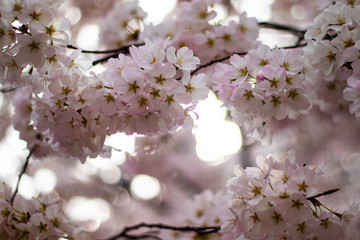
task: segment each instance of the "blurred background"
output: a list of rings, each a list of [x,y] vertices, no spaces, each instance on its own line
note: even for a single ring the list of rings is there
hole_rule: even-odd
[[[181,202],[189,200],[193,194],[199,193],[206,189],[216,191],[224,187],[227,180],[233,175],[232,170],[235,165],[249,166],[256,155],[269,153],[276,149],[287,148],[283,141],[275,139],[271,147],[265,148],[258,144],[248,145],[244,139],[239,126],[230,120],[227,111],[214,93],[210,92],[209,97],[204,101],[200,102],[194,111],[197,115],[193,115],[194,129],[181,129],[175,133],[149,137],[130,135],[120,133],[110,136],[104,144],[113,147],[111,159],[100,158],[88,159],[84,164],[70,159],[55,158],[38,160],[32,158],[29,170],[22,178],[19,189],[19,194],[22,198],[27,199],[56,190],[64,200],[63,204],[66,214],[96,238],[111,236],[125,226],[141,222],[159,222],[170,221],[178,216],[181,209]],[[299,29],[306,29],[318,12],[319,0],[233,0],[231,1],[215,1],[211,8],[217,13],[216,18],[211,20],[210,24],[220,23],[226,25],[232,20],[238,20],[240,12],[247,12],[247,16],[257,18],[259,22],[266,21],[289,24]],[[80,48],[90,50],[99,50],[115,48],[107,39],[104,25],[116,32],[121,23],[114,19],[116,15],[113,10],[120,1],[110,0],[66,0],[58,11],[59,17],[69,18],[72,25],[69,34],[72,40],[72,44]],[[1,94],[1,115],[2,120],[0,152],[0,179],[14,187],[21,169],[28,154],[25,141],[19,140],[19,135],[10,124],[12,107]],[[155,26],[170,18],[177,7],[183,1],[169,0],[139,0],[138,4],[146,14],[145,19],[128,22],[125,29],[130,36],[142,31],[149,25]],[[272,47],[292,45],[296,42],[296,37],[284,32],[268,29],[261,29],[258,40]],[[290,134],[285,126],[283,133],[290,137],[288,142],[306,141],[313,142],[308,135],[301,135],[301,129],[293,130],[298,132]],[[107,67],[100,64],[88,70],[100,73]],[[89,60],[99,59],[97,55],[83,55]],[[300,117],[298,123],[306,121]]]

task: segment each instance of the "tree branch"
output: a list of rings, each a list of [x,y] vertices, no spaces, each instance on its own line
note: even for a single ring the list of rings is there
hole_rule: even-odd
[[[194,74],[203,68],[209,67],[210,66],[216,63],[221,62],[227,60],[233,55],[235,54],[240,55],[242,56],[247,54],[249,52],[240,52],[238,53],[232,53],[231,55],[227,56],[224,57],[219,59],[213,60],[212,60],[209,62],[199,66],[199,67],[192,71],[191,74],[192,75]],[[298,44],[290,46],[280,47],[277,49],[290,49],[304,47],[308,44],[306,43],[302,44]]]
[[[317,198],[323,196],[331,194],[336,192],[340,190],[340,188],[333,188],[335,189],[331,189],[319,194],[315,195],[311,197],[309,197],[306,199],[312,202]]]
[[[228,59],[234,54],[240,55],[242,56],[247,54],[249,52],[241,52],[239,53],[234,53],[230,55],[219,59],[213,60],[212,60],[209,62],[205,64],[201,65],[197,68],[191,72],[191,75],[195,74],[197,72],[203,68],[205,68],[214,64],[220,62],[224,61]]]
[[[121,238],[132,239],[148,239],[163,240],[159,237],[154,235],[147,234],[137,235],[132,235],[126,234],[123,236],[121,236]]]
[[[13,205],[15,199],[18,192],[20,182],[23,175],[26,171],[28,167],[29,161],[36,148],[37,145],[35,145],[30,151],[27,157],[24,165],[21,172],[20,172],[15,190],[10,200],[11,205]]]
[[[107,50],[83,50],[80,52],[84,53],[97,54],[116,53],[116,54],[123,53],[128,53],[131,46],[141,46],[145,44],[143,43],[136,43],[138,44],[134,44],[123,46],[119,48]],[[72,49],[79,49],[78,47],[71,45],[67,45],[67,48]]]
[[[286,31],[293,34],[302,39],[303,39],[306,31],[304,30],[300,30],[290,26],[281,24],[265,22],[258,22],[258,24],[260,27],[272,29],[283,31]]]
[[[109,60],[111,58],[115,58],[121,53],[115,53],[110,55],[109,55],[103,58],[93,61],[92,64],[94,66],[102,62]]]
[[[108,50],[82,50],[82,53],[99,54],[101,54],[114,53],[103,58],[93,61],[92,64],[94,66],[100,63],[108,60],[108,59],[117,57],[118,54],[123,53],[125,53],[123,54],[129,53],[129,48],[132,46],[140,46],[145,44],[143,43],[136,43],[138,44],[134,44],[123,46],[119,48]],[[298,42],[297,46],[304,38],[305,30],[301,30],[285,25],[274,23],[264,22],[260,22],[257,24],[261,27],[268,28],[285,31],[289,32],[295,35],[299,38],[297,44]],[[79,49],[78,47],[71,45],[67,45],[67,48],[74,49]],[[222,59],[216,60],[214,60],[214,63],[226,60],[229,58],[224,57],[227,59],[221,60]],[[212,62],[210,65],[213,64]],[[241,55],[240,52],[239,55]]]
[[[147,234],[139,235],[130,235],[127,233],[144,227],[149,228],[161,229],[177,231],[184,232],[194,232],[200,235],[215,233],[219,231],[220,230],[220,226],[199,227],[189,226],[184,226],[180,227],[162,224],[153,224],[139,223],[139,224],[127,227],[125,227],[123,231],[116,235],[110,238],[106,239],[107,240],[115,240],[121,238],[137,239],[142,238],[150,238],[161,239],[156,236]]]
[[[5,93],[10,92],[16,90],[15,88],[11,88],[7,89],[0,89],[1,94],[2,93]]]
[[[143,43],[138,43],[134,44],[123,46],[119,48],[108,50],[84,50],[80,51],[83,53],[96,54],[102,54],[113,53],[109,55],[97,60],[93,61],[92,64],[94,66],[102,62],[106,61],[111,58],[115,58],[121,53],[125,54],[129,53],[129,48],[132,46],[141,46],[145,44]],[[78,47],[71,45],[67,45],[67,48],[72,49],[79,49]]]

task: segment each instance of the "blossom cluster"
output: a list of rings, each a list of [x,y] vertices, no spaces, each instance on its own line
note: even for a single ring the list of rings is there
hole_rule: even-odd
[[[71,223],[61,210],[59,195],[55,192],[42,196],[33,199],[29,202],[23,203],[24,206],[20,206],[19,208],[13,206],[10,201],[10,192],[6,187],[4,192],[0,192],[0,223],[1,227],[0,231],[1,239],[32,239],[36,240],[65,238],[68,239],[86,239],[84,234],[81,230]],[[26,209],[22,210],[25,206]]]
[[[138,32],[139,25],[143,25],[144,13],[136,7],[137,2],[126,2],[117,4],[107,17],[101,26],[101,37],[103,42],[108,48],[112,48],[123,45],[128,43],[130,39],[139,35],[139,40],[150,38],[159,37],[165,39],[170,37],[172,45],[176,46],[179,48],[186,46],[193,50],[195,55],[201,59],[201,62],[206,62],[233,52],[240,51],[246,51],[260,44],[256,40],[259,30],[256,19],[247,17],[246,13],[242,13],[237,21],[232,20],[228,23],[215,22],[215,18],[217,14],[213,9],[214,4],[221,4],[222,0],[194,0],[192,1],[181,1],[171,14],[164,21],[157,25],[144,25],[144,31]],[[115,27],[113,23],[120,24],[120,27]],[[137,39],[131,39],[136,41]]]
[[[51,81],[61,77],[65,69],[71,70],[74,65],[75,54],[67,56],[65,47],[69,41],[69,36],[65,31],[69,29],[70,21],[65,18],[55,18],[55,9],[61,5],[62,1],[50,1],[42,0],[32,1],[26,0],[18,1],[13,0],[9,1],[2,1],[0,10],[1,16],[0,28],[2,33],[0,41],[2,52],[0,63],[0,83],[5,87],[21,87],[28,84],[36,86],[38,91],[41,90],[42,81]]]
[[[30,111],[26,118],[15,118],[27,124],[20,125],[26,127],[31,122],[36,129],[51,145],[58,152],[67,152],[68,156],[78,158],[83,161],[89,156],[94,157],[100,154],[107,155],[110,149],[103,146],[106,136],[120,131],[130,134],[135,133],[149,135],[161,132],[171,131],[183,124],[188,116],[189,104],[195,105],[198,101],[207,97],[206,74],[190,75],[190,71],[195,69],[199,63],[199,59],[193,55],[192,51],[186,47],[177,50],[172,46],[168,46],[167,42],[159,39],[152,41],[146,39],[143,46],[130,48],[131,56],[120,54],[118,59],[109,59],[108,68],[102,74],[86,76],[75,72],[64,75],[60,78],[46,84],[42,93],[34,97],[29,92]],[[23,98],[23,92],[18,98]],[[24,111],[29,112],[25,107]]]
[[[324,11],[315,18],[305,35],[308,44],[304,50],[305,61],[308,62],[310,74],[307,77],[312,84],[314,90],[313,103],[319,106],[322,111],[332,114],[333,116],[343,114],[348,109],[358,117],[360,112],[358,95],[359,91],[357,84],[359,77],[358,67],[359,65],[360,33],[359,29],[360,25],[360,6],[358,1],[336,1],[328,4]],[[339,108],[345,111],[338,111]],[[352,102],[349,107],[349,101]]]
[[[139,31],[142,26],[146,14],[138,5],[138,1],[121,1],[114,4],[113,10],[109,12],[101,22],[100,35],[100,40],[102,45],[114,48],[115,47],[120,47],[131,44],[138,40]]]
[[[212,78],[215,85],[213,87],[224,104],[231,112],[233,118],[239,125],[243,127],[243,131],[252,139],[257,140],[267,139],[270,134],[270,130],[267,125],[272,119],[281,120],[286,118],[295,119],[298,115],[308,113],[311,105],[307,95],[307,91],[305,83],[304,71],[305,67],[301,59],[302,53],[300,49],[277,49],[271,50],[267,45],[261,45],[256,49],[250,50],[244,57],[237,54],[232,55],[230,59],[230,64],[218,64],[215,69],[215,72]]]
[[[33,127],[38,123],[31,118],[31,114],[38,102],[35,102],[34,95],[41,99],[47,86],[52,85],[52,91],[56,91],[54,85],[58,85],[62,81],[76,85],[75,78],[80,76],[89,65],[88,63],[80,64],[78,57],[82,50],[78,50],[68,53],[66,47],[69,42],[69,36],[65,31],[69,29],[70,21],[65,18],[55,18],[55,10],[61,5],[63,1],[54,1],[38,0],[34,1],[26,0],[12,0],[10,1],[1,1],[1,6],[0,11],[1,17],[0,28],[2,33],[0,42],[2,50],[0,62],[0,82],[3,88],[8,89],[16,89],[17,93],[13,102],[15,109],[15,113],[13,117],[14,128],[20,132],[20,138],[26,141],[30,150],[37,146],[37,149],[34,155],[39,156],[45,156],[52,152],[49,146],[51,142],[49,137],[44,137],[42,133],[49,126],[43,126],[38,129]],[[48,112],[48,116],[44,113],[40,118],[44,119],[53,116]],[[62,91],[66,92],[68,90],[64,89]],[[58,101],[58,106],[62,104]]]
[[[194,53],[200,58],[202,62],[211,60],[228,54],[233,52],[242,51],[246,51],[258,45],[257,39],[259,30],[256,19],[247,17],[247,13],[242,13],[237,21],[232,20],[228,23],[224,22],[215,22],[215,18],[217,14],[212,7],[216,4],[222,3],[218,0],[194,0],[196,1],[184,2],[176,9],[175,16],[173,21],[166,21],[154,27],[164,36],[171,36],[177,46],[187,46],[192,49],[194,49]]]
[[[194,196],[193,199],[186,202],[182,206],[184,210],[182,211],[181,215],[177,216],[177,220],[176,221],[178,225],[189,226],[194,226],[209,227],[218,226],[224,223],[226,214],[228,214],[228,208],[227,210],[228,200],[228,195],[223,191],[219,191],[214,193],[210,190],[206,190],[201,193]],[[175,231],[163,231],[160,236],[164,239],[175,240],[180,239],[184,240],[189,239],[201,239],[218,240],[222,239],[221,232],[214,233],[210,234],[200,234],[195,232],[191,233],[186,233],[182,234]]]
[[[236,177],[229,180],[227,187],[231,194],[231,208],[232,216],[221,226],[224,233],[224,239],[235,239],[241,236],[246,239],[344,239],[350,239],[357,234],[351,231],[357,223],[359,214],[358,204],[343,213],[339,213],[327,207],[318,200],[319,197],[334,193],[340,189],[330,189],[325,190],[321,180],[324,174],[319,167],[312,165],[299,166],[295,160],[294,151],[265,156],[258,156],[256,160],[258,166],[244,169],[239,167],[234,170]]]
[[[200,62],[199,58],[193,56],[193,52],[187,47],[176,49],[165,40],[145,40],[145,46],[130,48],[131,57],[121,54],[118,59],[108,60],[108,69],[102,74],[84,74],[90,65],[79,58],[80,50],[73,51],[70,55],[65,51],[70,37],[64,32],[69,26],[69,19],[55,19],[54,9],[60,5],[62,1],[50,2],[40,1],[16,1],[4,2],[1,14],[4,16],[3,29],[9,36],[2,37],[3,54],[0,62],[1,82],[4,87],[15,87],[17,91],[14,101],[15,113],[13,120],[15,129],[20,131],[21,138],[27,141],[29,149],[37,148],[34,155],[43,156],[56,152],[65,152],[68,157],[75,157],[84,162],[87,156],[94,157],[99,155],[108,156],[110,149],[103,146],[106,136],[121,131],[131,134],[135,132],[148,135],[160,132],[167,132],[175,129],[184,123],[192,106],[207,96],[206,79],[205,74],[190,76],[190,71],[195,69]],[[138,9],[129,3],[129,9]],[[141,10],[134,18],[142,16]]]

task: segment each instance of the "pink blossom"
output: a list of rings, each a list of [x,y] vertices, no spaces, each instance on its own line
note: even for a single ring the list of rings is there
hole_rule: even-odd
[[[175,95],[176,99],[180,102],[186,104],[191,103],[195,104],[200,100],[202,100],[206,98],[208,94],[209,90],[206,86],[206,77],[208,77],[204,74],[199,74],[195,76],[191,77],[189,72],[184,72],[184,74],[181,80],[182,84],[178,89]]]
[[[166,55],[169,62],[173,63],[174,65],[180,69],[185,70],[193,70],[197,67],[195,66],[201,63],[200,62],[199,58],[193,56],[193,52],[188,48],[186,47],[180,48],[177,52],[175,48],[176,47],[171,46],[169,47],[168,47]],[[176,55],[175,52],[176,51]]]

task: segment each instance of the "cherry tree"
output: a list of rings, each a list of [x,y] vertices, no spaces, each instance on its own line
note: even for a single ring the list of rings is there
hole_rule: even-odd
[[[261,2],[272,17],[264,21],[247,11],[245,0],[205,0],[175,1],[173,9],[158,23],[147,21],[147,13],[141,7],[142,1],[0,0],[0,41],[2,52],[0,57],[1,111],[1,137],[5,151],[13,155],[18,153],[5,145],[10,134],[16,132],[17,144],[26,146],[21,152],[23,159],[12,160],[6,155],[0,175],[0,239],[192,239],[356,239],[360,235],[359,186],[358,175],[360,157],[358,141],[360,106],[360,0],[318,1],[278,0]],[[91,33],[85,41],[96,43],[88,48],[82,47],[84,33]],[[202,153],[215,161],[203,161]],[[215,149],[226,151],[217,157]],[[205,103],[209,110],[204,112]]]

